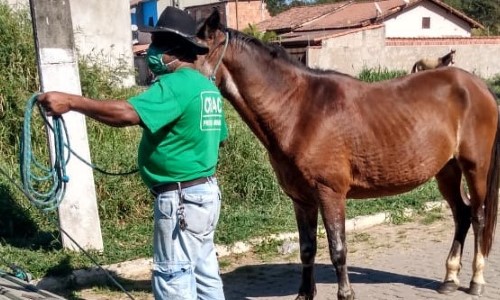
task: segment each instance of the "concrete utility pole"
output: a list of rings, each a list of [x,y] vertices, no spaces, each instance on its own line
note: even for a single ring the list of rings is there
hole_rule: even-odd
[[[30,4],[38,62],[38,70],[42,91],[61,91],[81,95],[81,90],[77,58],[76,59],[70,4],[69,0],[30,0]],[[69,179],[65,196],[59,208],[59,223],[62,229],[66,232],[84,249],[103,250],[100,222],[98,213],[92,169],[73,156],[67,166],[67,172]],[[67,126],[71,148],[90,163],[90,153],[86,129],[86,124],[84,116],[75,112],[69,112],[63,116]],[[62,242],[65,249],[80,250],[66,235],[62,234]]]

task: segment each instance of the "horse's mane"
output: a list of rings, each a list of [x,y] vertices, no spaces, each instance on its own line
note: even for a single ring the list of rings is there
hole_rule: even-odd
[[[242,44],[248,44],[252,45],[268,54],[275,59],[281,60],[293,65],[298,68],[309,71],[316,74],[334,74],[346,76],[351,76],[334,70],[326,70],[311,68],[305,65],[292,57],[283,47],[278,44],[274,43],[265,43],[257,38],[236,30],[228,28],[223,29],[228,33],[229,39]]]

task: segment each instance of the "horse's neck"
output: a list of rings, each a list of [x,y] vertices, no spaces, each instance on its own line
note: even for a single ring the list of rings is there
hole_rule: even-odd
[[[230,75],[225,79],[221,89],[224,95],[228,99],[266,148],[271,147],[278,141],[282,144],[287,142],[287,138],[291,129],[288,123],[297,112],[295,106],[291,105],[291,96],[296,90],[298,86],[295,67],[284,62],[277,63],[265,57],[255,57],[244,51],[240,51],[236,56],[228,56],[224,58],[224,64]]]

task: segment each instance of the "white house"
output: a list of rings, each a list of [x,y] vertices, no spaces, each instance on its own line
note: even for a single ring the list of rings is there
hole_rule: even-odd
[[[274,31],[279,34],[280,42],[284,45],[296,46],[315,45],[321,44],[321,40],[330,36],[369,27],[375,25],[384,25],[386,38],[454,37],[470,37],[473,28],[484,28],[481,24],[459,11],[439,0],[382,0],[378,1],[347,1],[321,5],[294,7],[256,25],[261,31]]]
[[[364,69],[386,68],[392,70],[409,70],[416,61],[423,57],[436,58],[448,53],[451,48],[456,49],[455,65],[487,78],[500,74],[500,60],[492,60],[500,51],[500,37],[473,37],[472,33],[474,28],[484,28],[481,24],[463,13],[438,0],[382,0],[378,1],[347,1],[321,5],[294,7],[256,25],[260,31],[275,31],[279,38],[276,42],[281,44],[292,56],[310,67],[324,69],[332,69],[355,76]]]

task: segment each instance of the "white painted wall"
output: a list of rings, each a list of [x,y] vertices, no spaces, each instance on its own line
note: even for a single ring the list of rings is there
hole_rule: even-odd
[[[471,29],[469,24],[453,15],[451,13],[447,13],[441,8],[432,3],[425,2],[420,5],[410,9],[384,22],[386,29],[386,36],[389,37],[448,37],[454,36],[461,37],[471,37],[470,33]],[[430,17],[430,29],[422,29],[422,17]]]
[[[449,39],[447,44],[420,44],[391,46],[386,44],[383,25],[381,27],[365,30],[325,40],[321,47],[310,47],[307,51],[307,65],[312,68],[331,69],[354,76],[358,75],[364,68],[373,69],[404,70],[409,72],[415,62],[422,58],[435,58],[445,55],[452,48],[456,50],[455,61],[455,66],[476,74],[484,78],[491,78],[500,75],[500,59],[493,59],[500,51],[500,39],[493,37],[489,39],[474,39],[453,43],[453,39]]]
[[[113,66],[118,66],[123,67],[124,71],[130,72],[130,76],[125,76],[122,83],[125,87],[135,84],[133,64],[132,41],[130,10],[129,1],[117,0],[70,0],[75,43],[80,56],[89,56],[98,58],[103,63]]]
[[[85,55],[98,56],[103,60],[99,62],[114,66],[121,66],[125,72],[130,74],[123,77],[122,85],[127,86],[135,85],[133,61],[130,9],[129,1],[119,0],[70,0],[74,37],[77,51],[80,56]],[[7,0],[7,2],[15,7],[18,5],[29,6],[29,0]]]
[[[212,3],[218,3],[223,1],[215,0],[175,0],[173,1],[177,1],[179,5],[179,7],[183,9],[187,7],[200,5]]]

